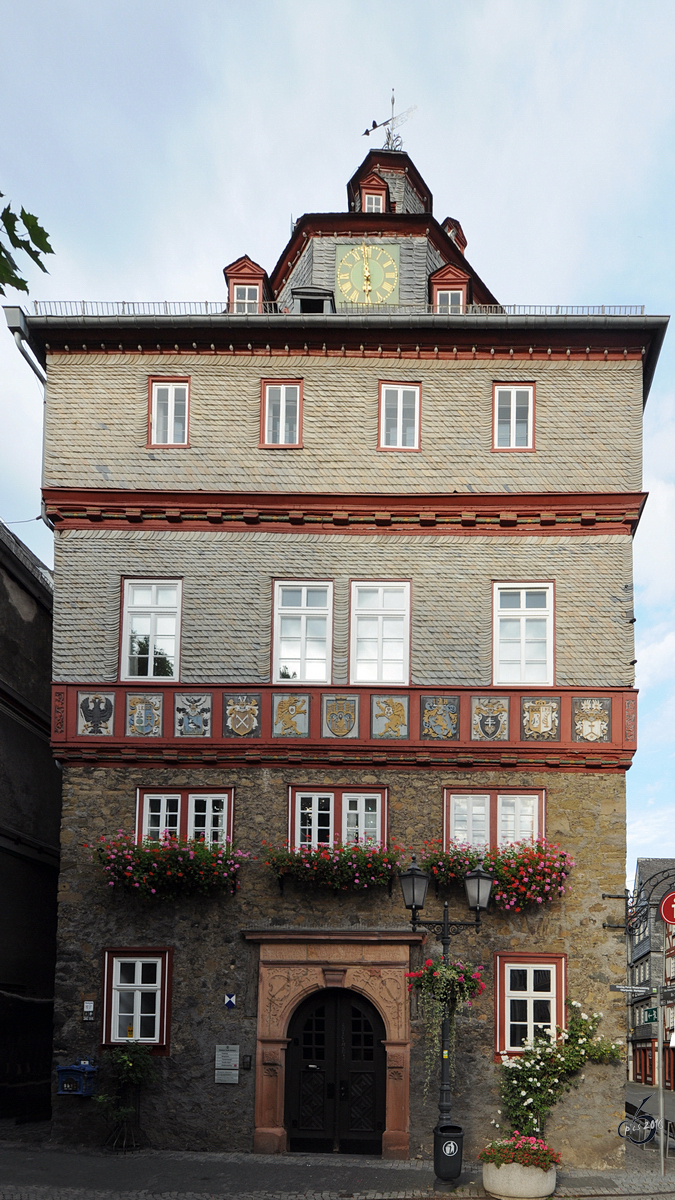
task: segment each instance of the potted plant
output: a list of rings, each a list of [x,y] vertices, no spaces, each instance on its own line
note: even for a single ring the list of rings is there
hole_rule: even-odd
[[[449,1019],[449,1057],[451,1075],[454,1069],[455,1021],[458,1008],[465,1003],[470,1008],[473,999],[479,997],[486,988],[482,978],[483,965],[476,966],[458,961],[445,963],[439,958],[426,960],[422,970],[407,973],[409,992],[416,991],[425,1029],[426,1052],[425,1057],[426,1068],[424,1094],[428,1091],[430,1082],[438,1064],[441,1042],[441,1032],[444,1019]]]
[[[95,1099],[110,1129],[105,1146],[126,1151],[139,1148],[146,1139],[140,1127],[140,1100],[142,1087],[154,1079],[156,1072],[156,1064],[148,1045],[131,1041],[104,1052],[104,1079],[110,1090],[101,1092]]]
[[[512,1137],[493,1140],[479,1153],[478,1158],[483,1164],[483,1187],[489,1195],[505,1200],[533,1200],[550,1196],[554,1192],[556,1184],[556,1167],[560,1162],[560,1154],[553,1150],[541,1139],[514,1131]]]

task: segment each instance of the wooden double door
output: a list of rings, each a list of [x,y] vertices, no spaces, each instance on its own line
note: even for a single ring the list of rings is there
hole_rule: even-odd
[[[385,1033],[383,1021],[372,1004],[359,994],[346,989],[325,989],[315,993],[296,1010],[289,1027],[286,1061],[285,1125],[289,1134],[289,1150],[303,1151],[381,1154],[386,1112],[386,1054],[383,1044]]]

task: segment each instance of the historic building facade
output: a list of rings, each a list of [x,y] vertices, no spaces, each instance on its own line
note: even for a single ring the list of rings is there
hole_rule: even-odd
[[[469,264],[460,222],[434,218],[431,193],[405,152],[372,151],[349,183],[347,212],[302,216],[271,274],[244,256],[226,268],[228,305],[38,305],[30,316],[12,310],[9,323],[47,366],[44,507],[57,532],[53,744],[64,771],[56,1050],[60,1062],[138,1037],[155,1048],[161,1080],[144,1100],[144,1126],[157,1146],[365,1149],[401,1158],[428,1148],[436,1107],[422,1096],[423,1049],[404,974],[434,947],[411,932],[398,891],[333,892],[287,883],[282,894],[266,863],[264,842],[308,847],[361,837],[423,849],[425,841],[493,846],[540,836],[561,844],[576,860],[571,890],[550,904],[486,915],[482,933],[457,937],[457,955],[486,965],[487,992],[459,1021],[455,1110],[473,1153],[497,1120],[496,1064],[537,1028],[564,1023],[567,996],[606,1012],[603,1032],[622,1036],[624,1009],[607,988],[625,977],[623,938],[611,925],[625,870],[624,776],[636,747],[631,542],[641,511],[641,413],[667,322],[630,309],[575,313],[503,309]],[[153,838],[163,830],[218,840],[229,834],[251,854],[234,897],[150,902],[110,893],[84,845],[120,829]],[[548,1134],[570,1163],[603,1164],[615,1159],[623,1071],[599,1066],[553,1116]],[[56,1107],[57,1134],[65,1140],[99,1136],[85,1104],[62,1096]],[[216,1046],[239,1048],[238,1082],[218,1083]],[[454,915],[467,916],[460,896],[449,894]],[[95,1021],[83,1020],[83,1001],[94,1003]],[[592,1112],[594,1137],[581,1136]]]

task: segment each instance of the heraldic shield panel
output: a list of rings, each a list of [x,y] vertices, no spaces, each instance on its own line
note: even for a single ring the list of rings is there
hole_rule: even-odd
[[[114,693],[94,692],[96,693],[78,692],[78,722],[77,729],[78,735],[88,735],[111,736],[113,732],[115,699]]]
[[[409,695],[371,696],[371,737],[379,739],[384,738],[400,739],[409,737]]]
[[[493,741],[508,740],[509,736],[509,703],[507,699],[488,697],[471,697],[471,740],[489,740]]]
[[[174,731],[176,737],[210,737],[212,726],[212,694],[206,694],[192,695],[194,694],[175,693]]]
[[[162,735],[162,718],[163,698],[160,693],[142,694],[132,694],[128,693],[126,699],[126,723],[125,732],[127,736],[135,736],[158,737]]]
[[[223,697],[223,738],[259,738],[261,734],[261,693],[231,694],[225,693]]]
[[[360,697],[356,695],[322,695],[322,723],[321,736],[328,738],[359,738],[359,713]]]
[[[456,740],[459,736],[459,697],[442,695],[422,695],[420,701],[420,739]]]
[[[305,738],[309,736],[309,720],[310,698],[308,694],[278,694],[273,696],[273,737],[290,737]]]
[[[560,741],[560,699],[553,697],[541,697],[529,698],[523,697],[521,701],[521,732],[522,740],[533,740]]]
[[[591,698],[574,698],[572,702],[572,741],[601,742],[611,742],[611,698]]]

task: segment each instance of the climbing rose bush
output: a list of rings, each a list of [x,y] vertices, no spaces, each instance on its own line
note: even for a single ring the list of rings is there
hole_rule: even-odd
[[[557,844],[542,839],[522,841],[491,849],[484,849],[461,843],[453,843],[447,851],[442,850],[440,841],[425,843],[419,866],[441,885],[462,884],[466,874],[480,863],[495,879],[491,898],[497,908],[507,911],[519,912],[525,908],[545,904],[564,894],[569,887],[568,877],[575,864],[572,857]]]
[[[533,1136],[527,1136],[516,1131],[510,1138],[492,1140],[478,1155],[479,1162],[492,1163],[499,1168],[504,1164],[517,1163],[524,1166],[537,1167],[544,1171],[548,1171],[552,1165],[559,1165],[561,1160],[559,1153],[551,1148],[542,1140]]]
[[[339,843],[314,849],[306,848],[291,850],[286,843],[283,847],[274,847],[264,842],[264,863],[274,874],[281,887],[286,878],[292,878],[295,882],[305,886],[338,890],[362,891],[383,886],[391,887],[403,863],[404,849],[395,845],[388,847],[377,843],[365,841],[347,845]]]
[[[171,899],[190,894],[211,894],[215,892],[235,892],[238,887],[238,875],[242,861],[250,857],[249,852],[236,849],[228,840],[220,846],[212,846],[201,840],[182,839],[169,832],[163,834],[158,842],[147,840],[138,845],[132,835],[119,830],[114,837],[101,836],[97,844],[91,847],[93,860],[103,873],[110,888],[135,894],[148,898]]]

